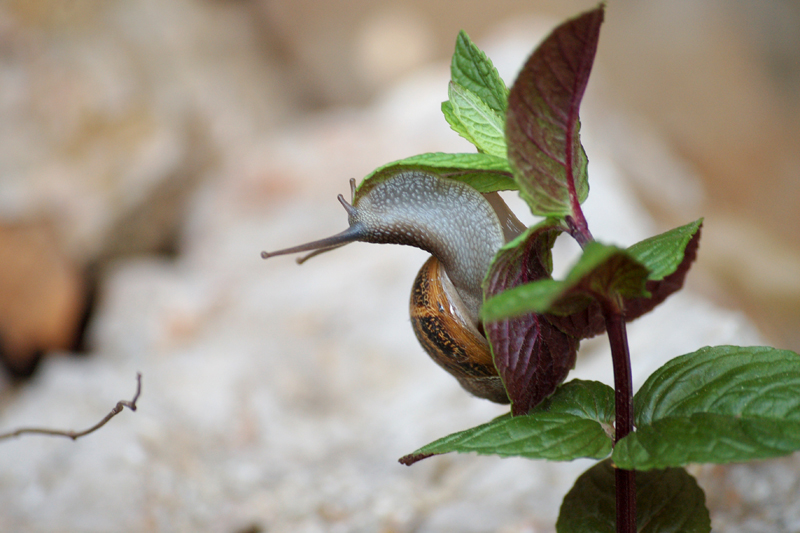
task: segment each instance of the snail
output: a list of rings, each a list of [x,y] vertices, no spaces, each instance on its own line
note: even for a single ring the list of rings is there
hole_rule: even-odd
[[[315,255],[355,242],[388,243],[415,246],[432,254],[416,276],[411,292],[410,309],[412,325],[417,339],[432,359],[457,379],[464,389],[477,396],[499,403],[510,403],[495,366],[479,315],[483,299],[482,282],[498,249],[525,230],[525,226],[516,218],[496,192],[482,194],[468,184],[421,170],[403,170],[392,173],[386,179],[366,181],[357,193],[354,179],[350,180],[351,204],[340,194],[338,199],[348,213],[349,229],[328,238],[273,252],[261,252],[263,258],[302,252],[311,252],[299,259],[300,263]]]

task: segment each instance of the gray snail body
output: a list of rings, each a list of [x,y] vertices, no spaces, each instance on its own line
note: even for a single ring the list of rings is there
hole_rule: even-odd
[[[496,253],[503,244],[525,230],[497,193],[482,194],[467,184],[419,170],[399,171],[383,180],[365,187],[356,195],[355,182],[351,179],[352,205],[338,197],[348,214],[349,229],[329,238],[270,253],[262,252],[262,258],[300,252],[312,252],[300,261],[354,241],[411,245],[427,251],[432,255],[419,271],[412,288],[410,308],[413,329],[420,343],[433,360],[454,376],[465,389],[475,395],[499,403],[509,403],[505,390],[494,366],[488,342],[483,334],[479,313],[483,298],[481,284]]]

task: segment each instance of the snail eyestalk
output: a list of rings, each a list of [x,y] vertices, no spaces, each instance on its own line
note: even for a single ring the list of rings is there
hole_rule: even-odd
[[[337,197],[338,201],[340,202],[347,212],[349,217],[355,217],[358,211],[349,203],[345,200],[342,194],[339,194]]]

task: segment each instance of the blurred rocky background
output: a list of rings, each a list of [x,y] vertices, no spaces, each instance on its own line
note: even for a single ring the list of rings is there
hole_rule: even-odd
[[[424,256],[412,250],[354,245],[298,268],[291,260],[262,262],[258,252],[329,235],[347,224],[334,196],[379,164],[419,152],[469,150],[440,117],[455,34],[463,28],[488,52],[509,84],[532,46],[560,20],[595,5],[585,1],[478,1],[146,0],[0,0],[0,358],[0,431],[31,424],[78,429],[92,424],[132,390],[137,369],[145,375],[138,413],[125,412],[99,432],[76,442],[35,436],[0,442],[0,531],[551,531],[561,497],[586,464],[555,464],[463,456],[437,458],[406,469],[393,460],[438,436],[485,421],[503,410],[471,398],[425,357],[411,334],[406,308],[411,281]],[[704,344],[764,342],[800,352],[800,19],[800,4],[791,0],[707,2],[610,0],[583,118],[593,191],[586,208],[596,236],[624,244],[705,215],[701,253],[687,291],[630,328],[638,381],[664,360]],[[800,512],[795,508],[800,462],[795,456],[751,465],[696,468],[719,531],[800,531]],[[602,341],[586,343],[575,375],[611,379]]]

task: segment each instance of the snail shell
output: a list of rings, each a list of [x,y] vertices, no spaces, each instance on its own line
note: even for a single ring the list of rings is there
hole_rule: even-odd
[[[458,380],[463,388],[476,396],[500,403],[509,403],[505,389],[494,365],[489,345],[484,335],[459,312],[458,296],[437,258],[431,256],[423,265],[413,283],[410,301],[410,313],[413,330],[423,348],[433,360]]]

